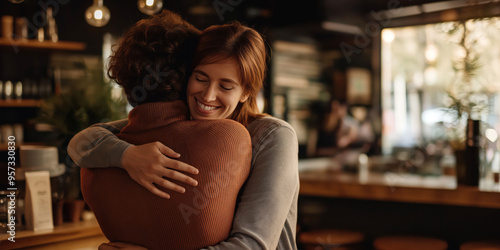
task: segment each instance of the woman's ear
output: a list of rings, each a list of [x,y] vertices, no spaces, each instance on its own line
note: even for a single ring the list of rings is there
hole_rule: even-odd
[[[248,99],[249,95],[250,94],[246,94],[242,95],[240,99],[240,103],[243,103]]]

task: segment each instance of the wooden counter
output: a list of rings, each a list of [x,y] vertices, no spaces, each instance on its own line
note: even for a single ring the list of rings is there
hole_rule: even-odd
[[[430,176],[426,177],[408,174],[386,173],[370,173],[360,178],[359,174],[350,174],[337,171],[319,170],[304,170],[300,172],[300,195],[340,198],[386,201],[432,204],[463,206],[500,209],[500,192],[489,192],[481,191],[476,187],[472,187],[462,186],[456,187],[455,176]]]
[[[63,225],[57,226],[52,230],[45,230],[37,232],[29,230],[20,231],[16,230],[15,243],[8,240],[9,235],[5,234],[0,234],[0,249],[14,249],[23,248],[23,249],[36,246],[37,249],[45,247],[44,249],[71,249],[67,246],[76,246],[73,244],[80,242],[79,246],[83,246],[81,243],[85,243],[87,248],[91,244],[96,249],[102,243],[107,242],[106,238],[104,237],[96,220],[95,219],[90,221],[81,221],[77,223],[64,223]],[[55,247],[62,244],[67,244],[63,247]]]

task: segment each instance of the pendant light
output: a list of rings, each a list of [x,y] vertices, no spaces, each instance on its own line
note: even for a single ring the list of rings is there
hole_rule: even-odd
[[[94,0],[94,1],[93,5],[88,8],[85,13],[85,19],[89,25],[97,27],[101,27],[106,25],[109,22],[110,18],[110,14],[109,9],[105,6],[103,4],[103,0]]]
[[[162,9],[163,5],[163,1],[161,0],[138,0],[137,4],[140,11],[145,14],[150,15],[152,15],[158,12]]]
[[[15,4],[21,3],[25,0],[8,0],[11,2]]]

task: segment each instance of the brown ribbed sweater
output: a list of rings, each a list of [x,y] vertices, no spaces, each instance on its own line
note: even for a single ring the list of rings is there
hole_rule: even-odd
[[[193,177],[200,183],[197,187],[179,184],[187,189],[183,195],[169,190],[170,199],[163,199],[151,193],[131,179],[124,169],[116,168],[81,169],[82,192],[85,200],[95,214],[103,232],[110,241],[121,241],[144,246],[149,249],[198,249],[219,243],[228,237],[231,229],[238,193],[249,174],[252,150],[250,137],[246,129],[240,124],[231,120],[187,120],[188,111],[186,105],[182,101],[160,102],[143,104],[136,107],[129,113],[129,123],[117,136],[130,143],[138,145],[155,141],[159,141],[181,154],[180,160],[198,168],[201,172]]]

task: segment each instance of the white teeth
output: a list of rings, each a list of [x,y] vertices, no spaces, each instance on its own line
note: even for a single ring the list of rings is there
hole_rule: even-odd
[[[216,107],[212,106],[207,106],[198,101],[197,102],[198,106],[202,109],[208,111],[216,109]]]

